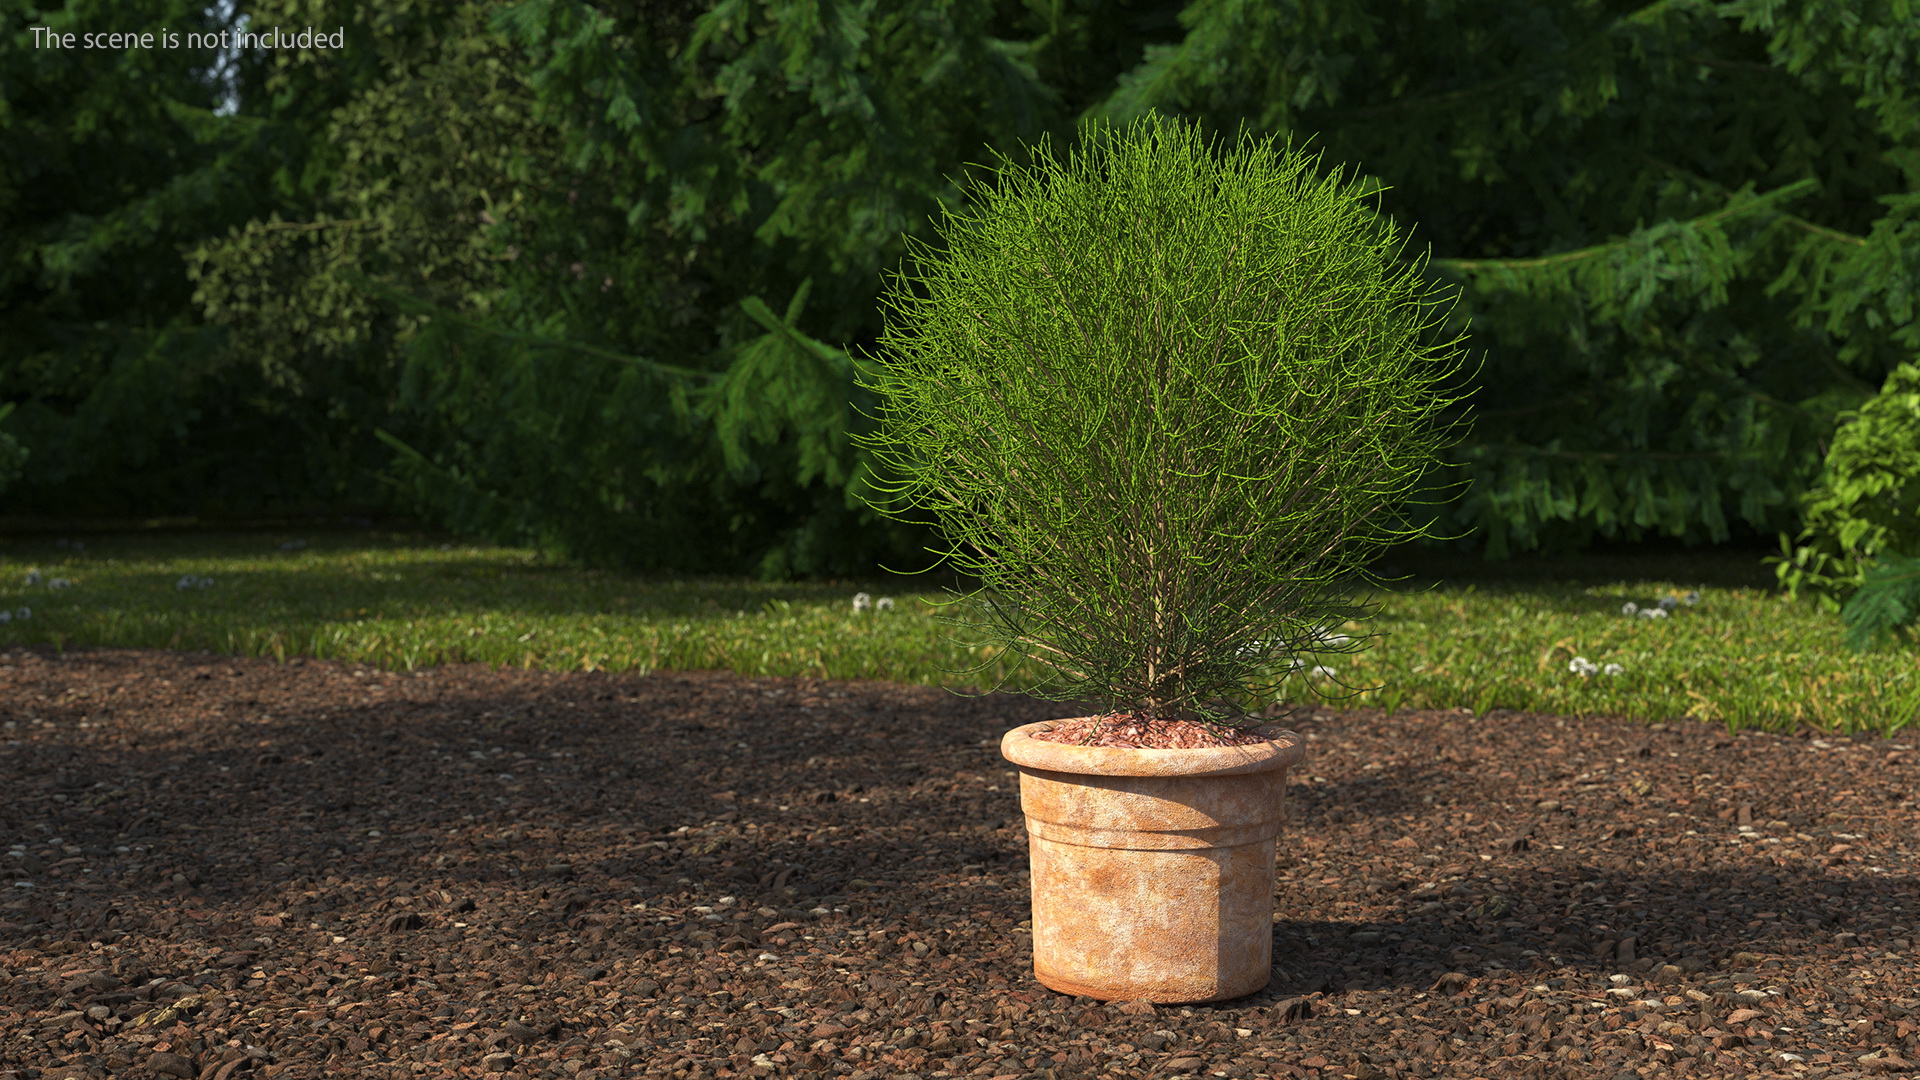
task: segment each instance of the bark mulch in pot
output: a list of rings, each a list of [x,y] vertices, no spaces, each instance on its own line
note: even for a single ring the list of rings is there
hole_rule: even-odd
[[[332,663],[98,649],[0,655],[0,1077],[473,1076],[1231,1077],[1868,1076],[1907,1072],[1920,1057],[1915,732],[1894,739],[1736,734],[1695,722],[1655,725],[1522,714],[1327,712],[1290,721],[1310,742],[1291,789],[1295,818],[1281,837],[1273,985],[1239,1002],[1174,1009],[1060,997],[1031,980],[1025,848],[1013,771],[996,749],[1006,728],[1086,711],[1009,696],[970,700],[930,688],[713,674],[555,674],[459,666],[396,674]]]

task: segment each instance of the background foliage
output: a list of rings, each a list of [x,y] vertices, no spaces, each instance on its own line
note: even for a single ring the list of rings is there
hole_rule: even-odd
[[[283,460],[248,453],[272,431],[248,400],[263,384],[245,364],[223,353],[220,337],[194,311],[178,248],[271,208],[288,194],[257,182],[288,149],[252,118],[213,116],[222,88],[182,52],[35,49],[27,27],[38,23],[65,32],[169,26],[181,33],[215,28],[200,4],[172,0],[44,5],[4,0],[0,8],[0,304],[0,400],[16,407],[0,421],[0,446],[13,439],[29,451],[25,476],[6,493],[8,508],[76,511],[134,504],[154,510],[180,503],[222,505],[247,488],[296,485]]]
[[[431,4],[409,0],[272,0],[249,9],[253,26],[342,24],[349,39],[340,52],[242,55],[216,80],[201,53],[33,50],[27,26],[126,30],[210,20],[190,2],[0,3],[0,401],[17,405],[0,430],[31,454],[5,498],[10,513],[221,512],[263,505],[379,505],[601,561],[654,566],[819,574],[913,555],[927,534],[890,528],[860,508],[861,452],[845,438],[857,356],[878,342],[880,270],[895,267],[978,162],[1048,134],[1065,149],[1080,119],[1130,120],[1152,107],[1216,133],[1294,134],[1382,184],[1381,212],[1433,244],[1432,279],[1463,288],[1454,316],[1483,351],[1475,439],[1449,450],[1450,478],[1474,481],[1444,522],[1489,555],[1660,536],[1707,542],[1802,534],[1795,550],[1838,542],[1803,511],[1840,429],[1919,351],[1920,9],[1910,0],[1771,0],[1464,4],[1453,0],[950,2],[946,0],[732,0],[593,5],[572,0]],[[230,84],[238,112],[216,110]]]

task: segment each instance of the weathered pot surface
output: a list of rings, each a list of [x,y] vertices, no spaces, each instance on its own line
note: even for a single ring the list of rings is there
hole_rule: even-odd
[[[1286,771],[1304,757],[1304,741],[1292,732],[1260,728],[1268,742],[1219,748],[1161,749],[1069,745],[1031,738],[1062,720],[1013,728],[1002,738],[1002,755],[1020,768],[1022,804],[1030,839],[1035,974],[1041,983],[1059,992],[1108,1000],[1144,1000],[1168,1004],[1224,1000],[1257,992],[1270,980],[1272,899],[1276,839],[1284,817]]]

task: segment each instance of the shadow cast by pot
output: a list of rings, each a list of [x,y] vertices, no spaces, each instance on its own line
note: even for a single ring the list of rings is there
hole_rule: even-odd
[[[1644,874],[1584,874],[1577,881],[1586,907],[1567,916],[1565,878],[1546,868],[1476,901],[1362,923],[1282,919],[1274,927],[1276,981],[1258,998],[1269,1001],[1320,991],[1334,994],[1350,990],[1449,990],[1442,977],[1484,978],[1506,972],[1575,982],[1592,990],[1612,989],[1609,977],[1620,973],[1655,997],[1676,978],[1669,964],[1688,974],[1790,968],[1795,958],[1835,944],[1836,935],[1852,934],[1861,948],[1910,939],[1919,910],[1920,878],[1889,876],[1866,881],[1810,872],[1668,869]],[[1633,939],[1634,959],[1623,962],[1616,954],[1621,940]],[[1656,903],[1666,912],[1656,921],[1645,908]],[[1255,1006],[1262,1002],[1245,998],[1235,1005]],[[1611,915],[1597,908],[1618,903]]]

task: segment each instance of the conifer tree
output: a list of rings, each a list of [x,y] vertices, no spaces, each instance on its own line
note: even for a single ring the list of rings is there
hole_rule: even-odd
[[[887,549],[857,508],[864,462],[847,438],[858,356],[878,342],[881,282],[989,154],[1050,138],[1065,153],[1082,118],[1126,122],[1152,107],[1213,132],[1287,136],[1375,179],[1379,211],[1433,243],[1428,275],[1462,292],[1449,335],[1470,319],[1485,360],[1475,397],[1476,437],[1450,451],[1468,496],[1442,511],[1489,554],[1661,535],[1706,541],[1794,532],[1839,416],[1866,403],[1915,350],[1920,138],[1912,81],[1920,24],[1910,0],[1668,0],[1571,4],[1218,0],[1092,4],[700,0],[616,8],[562,0],[445,9],[390,2],[307,6],[361,34],[355,69],[285,57],[281,100],[347,97],[315,139],[315,198],[200,254],[202,303],[287,385],[370,387],[344,410],[390,438],[398,490],[445,519],[497,534],[567,533],[610,560],[674,567],[700,553],[773,574],[848,565]],[[359,206],[387,217],[320,255],[290,253],[353,220]],[[276,304],[239,303],[250,266],[274,266]],[[331,368],[326,349],[351,338],[357,367]],[[347,168],[326,147],[371,147]]]
[[[222,95],[255,74],[248,63],[229,68],[230,82],[209,78],[215,52],[183,47],[188,34],[215,32],[223,25],[206,3],[187,0],[83,0],[54,4],[0,1],[0,473],[15,475],[6,500],[12,512],[161,512],[185,502],[246,499],[263,490],[304,486],[304,481],[257,468],[247,451],[273,431],[272,420],[251,404],[262,388],[252,368],[228,361],[220,337],[194,308],[177,248],[269,211],[277,199],[268,178],[284,164],[283,132],[253,120],[218,115]],[[182,47],[89,48],[84,34],[158,32],[179,34]]]
[[[1150,106],[1186,108],[1219,124],[1248,115],[1260,128],[1321,133],[1332,158],[1357,164],[1389,186],[1382,207],[1433,239],[1435,275],[1465,288],[1457,316],[1490,346],[1476,401],[1477,439],[1456,449],[1456,463],[1474,487],[1452,511],[1491,555],[1553,543],[1578,546],[1598,537],[1768,535],[1794,522],[1838,413],[1871,397],[1894,366],[1920,348],[1914,305],[1920,282],[1920,116],[1910,73],[1920,52],[1920,17],[1905,0],[1588,3],[1575,5],[1361,4],[1324,0],[1293,5],[1211,0],[1184,11],[1185,41],[1152,53],[1098,111],[1122,119]]]

